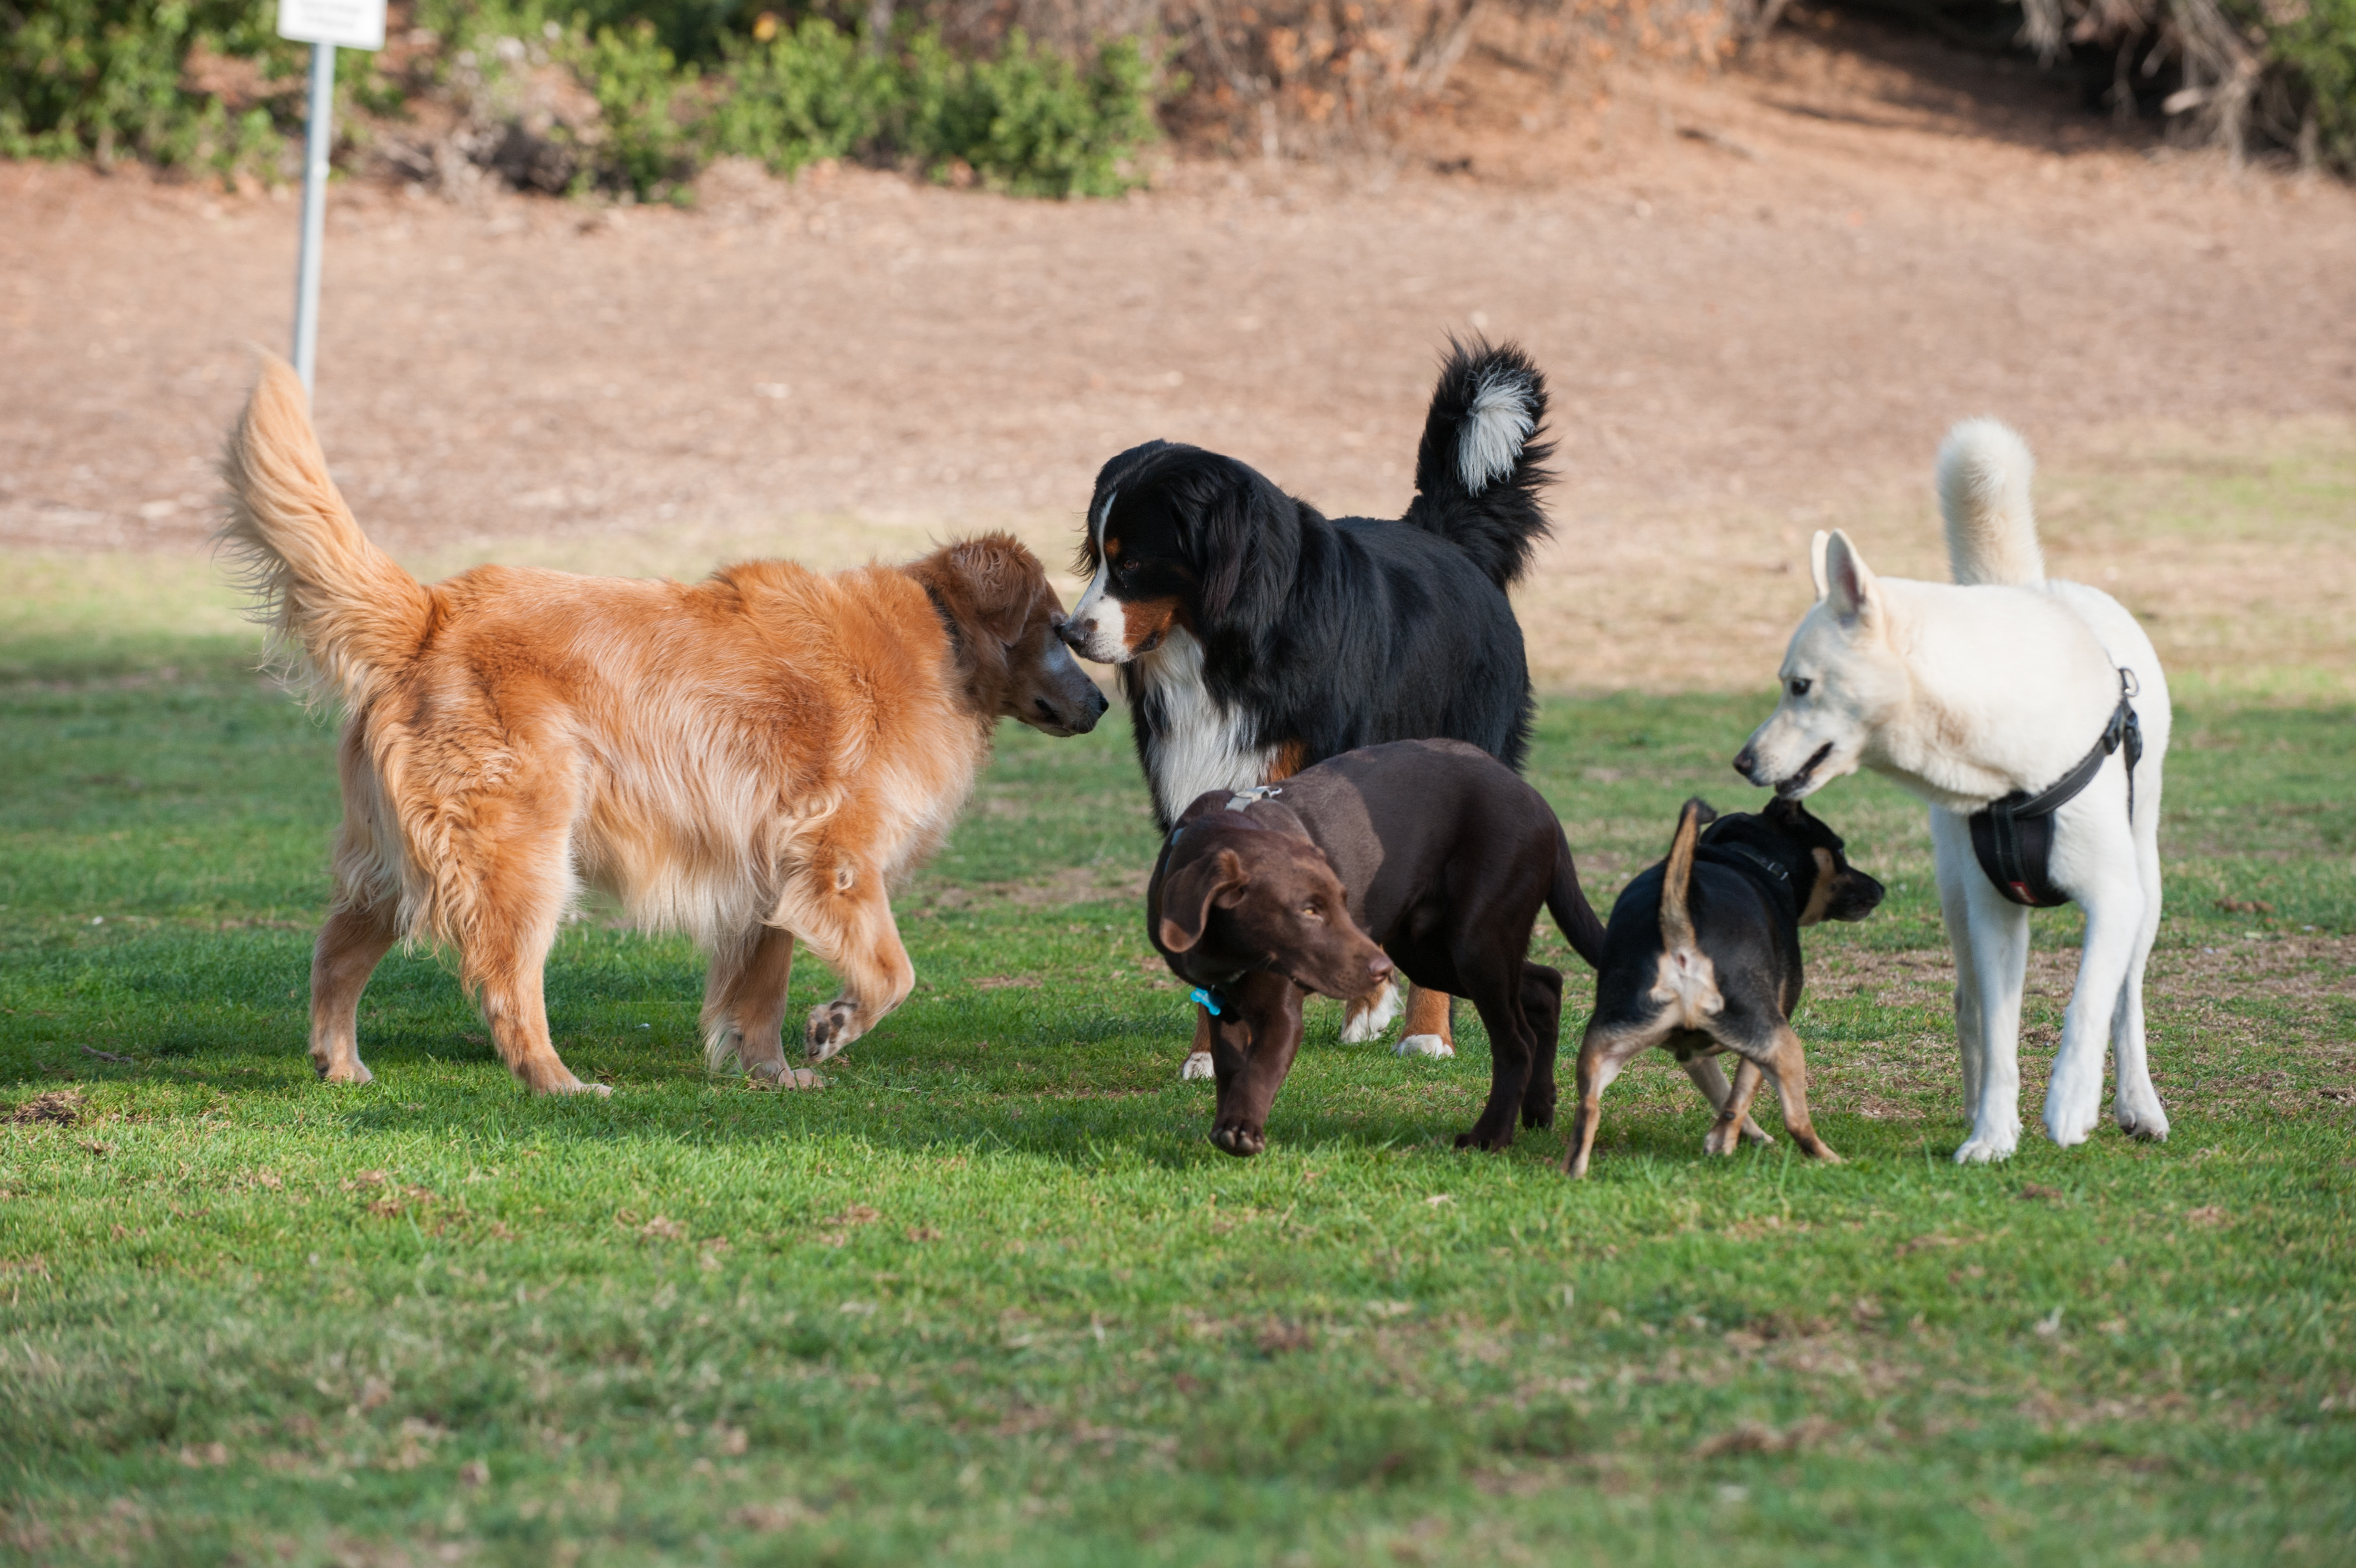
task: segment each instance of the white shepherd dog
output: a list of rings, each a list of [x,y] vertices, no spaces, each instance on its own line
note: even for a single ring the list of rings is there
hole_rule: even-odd
[[[1970,1135],[1954,1155],[1958,1164],[2005,1160],[2019,1142],[2018,1036],[2029,931],[2029,908],[2007,897],[1976,858],[1971,817],[2008,797],[2032,796],[2089,770],[2091,778],[2051,815],[2047,896],[2074,898],[2086,911],[2082,958],[2043,1110],[2049,1135],[2064,1147],[2084,1142],[2099,1121],[2104,1036],[2116,1053],[2115,1119],[2133,1136],[2164,1140],[2169,1127],[2148,1074],[2142,996],[2144,972],[2161,914],[2162,888],[2157,838],[2171,710],[2164,675],[2150,640],[2122,605],[2092,586],[2046,579],[2030,499],[2031,456],[2017,434],[1993,420],[1958,424],[1940,449],[1937,478],[1954,585],[1877,578],[1842,532],[1815,534],[1812,555],[1818,600],[1794,634],[1782,667],[1780,703],[1734,761],[1746,779],[1795,800],[1862,766],[1878,771],[1928,802],[1944,917],[1956,961],[1956,1016]],[[2143,747],[2120,744],[2126,690]]]

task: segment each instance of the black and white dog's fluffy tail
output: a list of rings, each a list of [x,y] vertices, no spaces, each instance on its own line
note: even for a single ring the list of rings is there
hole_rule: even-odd
[[[1548,404],[1542,375],[1527,355],[1513,344],[1495,348],[1476,338],[1469,342],[1452,339],[1429,413],[1416,463],[1417,498],[1403,521],[1451,541],[1501,589],[1509,586],[1522,575],[1537,543],[1551,532],[1537,494],[1552,477],[1544,466],[1553,447],[1537,440]]]

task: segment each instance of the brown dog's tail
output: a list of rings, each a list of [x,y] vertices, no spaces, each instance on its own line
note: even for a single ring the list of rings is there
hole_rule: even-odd
[[[430,592],[363,534],[329,476],[327,462],[310,420],[306,396],[294,369],[273,356],[265,359],[261,377],[228,444],[220,471],[229,489],[229,516],[216,540],[254,596],[253,616],[286,643],[299,647],[313,681],[336,690],[356,709],[377,695],[387,672],[414,657],[434,612]]]
[[[1688,901],[1695,849],[1701,828],[1715,821],[1717,812],[1699,798],[1691,798],[1684,804],[1665,868],[1660,909],[1662,937],[1665,950],[1673,953],[1691,951],[1697,943]]]
[[[1546,903],[1554,921],[1570,945],[1591,968],[1601,969],[1605,929],[1585,896],[1567,839],[1558,822],[1558,847],[1553,880]]]

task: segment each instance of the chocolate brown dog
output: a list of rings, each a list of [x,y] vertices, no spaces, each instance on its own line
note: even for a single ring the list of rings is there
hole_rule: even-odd
[[[1148,935],[1211,1014],[1217,1108],[1212,1142],[1239,1157],[1264,1150],[1266,1118],[1301,1044],[1302,996],[1361,997],[1397,968],[1419,986],[1472,999],[1493,1042],[1493,1087],[1482,1116],[1456,1143],[1499,1150],[1513,1140],[1515,1118],[1535,1128],[1552,1123],[1562,976],[1526,958],[1538,908],[1546,907],[1575,950],[1592,965],[1602,955],[1604,929],[1583,894],[1562,828],[1542,798],[1509,768],[1475,746],[1454,741],[1403,741],[1347,752],[1268,788],[1205,792],[1185,810],[1166,843],[1148,888]]]
[[[1807,1108],[1804,1048],[1789,1020],[1801,997],[1804,975],[1798,929],[1824,919],[1863,920],[1885,894],[1879,882],[1847,865],[1840,837],[1795,800],[1778,799],[1763,813],[1719,816],[1697,798],[1684,805],[1667,859],[1640,874],[1618,897],[1605,936],[1594,1010],[1586,1028],[1577,1066],[1578,1115],[1565,1167],[1573,1177],[1585,1176],[1600,1117],[1600,1095],[1634,1055],[1657,1045],[1671,1051],[1719,1114],[1704,1145],[1709,1154],[1730,1154],[1739,1137],[1770,1141],[1747,1117],[1762,1079],[1775,1083],[1788,1132],[1806,1154],[1837,1164],[1839,1156],[1815,1133]],[[1730,1090],[1713,1058],[1729,1049],[1741,1058]]]

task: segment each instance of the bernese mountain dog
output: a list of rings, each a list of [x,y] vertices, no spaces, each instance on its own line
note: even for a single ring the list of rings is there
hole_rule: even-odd
[[[1518,769],[1535,710],[1520,628],[1506,596],[1550,527],[1538,499],[1551,447],[1537,439],[1547,409],[1543,376],[1520,349],[1451,340],[1417,453],[1415,498],[1400,519],[1328,518],[1242,462],[1190,446],[1154,440],[1112,457],[1098,473],[1077,565],[1090,584],[1065,627],[1066,640],[1085,658],[1116,665],[1159,824],[1164,832],[1202,792],[1268,785],[1346,750],[1402,739],[1454,738],[1477,746]],[[1402,1050],[1450,1055],[1447,998],[1424,993],[1411,1009]],[[1352,1007],[1344,1039],[1372,1039],[1397,1014],[1388,989]],[[1208,1076],[1207,1018],[1201,1018],[1184,1076]]]

